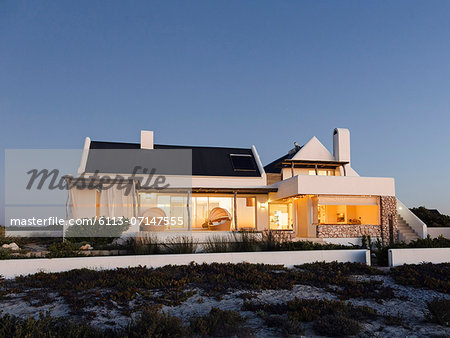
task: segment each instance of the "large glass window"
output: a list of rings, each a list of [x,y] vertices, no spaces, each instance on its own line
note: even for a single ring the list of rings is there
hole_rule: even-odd
[[[330,170],[320,169],[317,171],[317,175],[322,176],[335,176],[335,170]],[[309,170],[309,175],[316,175],[316,171],[314,170]]]
[[[192,230],[228,231],[235,230],[234,196],[214,196],[194,195],[192,198]],[[246,197],[237,197],[236,205],[237,207],[237,219],[238,229],[256,229],[256,199],[253,195]]]
[[[190,207],[191,225],[191,230],[226,231],[230,231],[235,230],[234,195],[216,195],[212,196],[204,195],[192,195],[189,203]],[[167,217],[170,223],[163,227],[147,227],[151,231],[174,230],[188,229],[188,219],[187,194],[145,193],[140,193],[139,216],[144,217],[149,217],[151,221],[155,217]],[[256,229],[256,198],[253,196],[237,197],[236,205],[237,207],[237,219],[238,229]]]
[[[318,205],[318,220],[319,224],[355,224],[376,225],[380,224],[379,221],[379,209],[377,205]]]
[[[147,223],[154,225],[156,230],[176,230],[187,229],[188,225],[187,200],[187,194],[148,193],[140,193],[139,196],[140,200],[139,211],[139,217],[148,217]],[[157,217],[167,217],[161,220]]]
[[[256,197],[237,197],[237,219],[238,229],[255,229],[256,227]]]
[[[278,204],[273,203],[269,205],[269,225],[271,230],[293,230],[293,218],[292,203]]]
[[[234,216],[233,200],[233,196],[214,197],[210,196],[193,196],[192,199],[192,230],[211,230],[228,231],[233,230],[234,225],[233,214]]]

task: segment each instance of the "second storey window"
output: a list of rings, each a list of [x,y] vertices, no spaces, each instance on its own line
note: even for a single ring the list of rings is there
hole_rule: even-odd
[[[320,169],[317,171],[317,175],[322,176],[335,176],[335,171],[333,170],[328,170]],[[312,169],[309,170],[309,175],[316,175],[316,171],[314,169],[310,170]]]

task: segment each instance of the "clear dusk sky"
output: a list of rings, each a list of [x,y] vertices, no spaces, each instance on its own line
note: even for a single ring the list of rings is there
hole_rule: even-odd
[[[16,148],[81,148],[86,135],[95,140],[139,142],[140,129],[155,130],[155,143],[249,147],[255,144],[265,165],[285,153],[297,142],[303,144],[315,135],[331,151],[333,127],[347,127],[351,132],[353,167],[363,176],[395,177],[398,197],[409,207],[423,205],[450,214],[450,1],[157,1],[0,1],[0,150]],[[0,189],[4,189],[4,158],[0,162]],[[0,222],[2,224],[4,197],[0,195]]]

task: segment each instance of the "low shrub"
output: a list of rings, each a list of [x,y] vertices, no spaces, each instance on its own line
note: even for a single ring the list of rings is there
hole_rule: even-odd
[[[315,250],[348,250],[349,246],[337,244],[325,244],[306,241],[288,241],[282,243],[279,248],[280,251],[294,251]]]
[[[318,243],[307,241],[291,241],[291,234],[284,231],[264,231],[262,237],[262,238],[259,242],[260,249],[263,251],[290,251],[313,250],[332,250],[349,249],[349,246],[334,244],[328,244]]]
[[[115,307],[118,305],[112,302],[111,296],[121,305],[128,306],[128,301],[136,298],[140,302],[145,303],[158,301],[164,304],[177,304],[192,296],[195,287],[204,290],[205,296],[212,296],[219,297],[232,290],[291,289],[296,281],[296,272],[280,266],[242,263],[238,264],[216,264],[193,264],[182,266],[167,266],[155,269],[148,269],[144,267],[124,268],[97,271],[85,269],[81,269],[58,273],[39,273],[28,276],[20,276],[9,282],[9,286],[15,288],[19,292],[26,290],[38,289],[53,290],[63,297],[74,313],[79,313],[89,306],[96,306],[105,303]],[[39,299],[39,293],[35,296]]]
[[[181,237],[177,237],[171,238],[163,244],[164,247],[167,252],[171,254],[184,254],[195,253],[197,250],[198,245],[198,241],[193,239],[193,237],[189,236],[179,236]]]
[[[76,250],[80,248],[76,244],[69,241],[61,241],[63,242],[58,242],[54,243],[48,247],[48,252],[47,257],[52,258],[73,257],[80,256],[79,252]]]
[[[115,239],[120,237],[124,231],[128,230],[130,226],[129,220],[125,218],[119,220],[114,223],[109,219],[105,217],[101,217],[97,219],[86,220],[85,222],[79,222],[83,224],[74,224],[67,229],[65,233],[65,237],[72,242],[76,243],[85,241],[91,243],[104,245],[112,243]]]
[[[12,315],[6,314],[0,317],[0,337],[9,337],[13,338],[26,337],[79,338],[77,337],[94,338],[112,338],[127,337],[131,338],[152,337],[185,337],[188,329],[179,318],[160,312],[158,307],[153,306],[144,308],[139,316],[124,329],[110,330],[112,329],[98,329],[86,324],[76,322],[64,317],[53,317],[48,313],[41,313],[37,319],[31,317],[24,319]]]
[[[332,337],[341,337],[353,335],[357,335],[361,330],[362,328],[360,323],[350,318],[345,317],[340,315],[326,315],[313,323],[313,327],[315,332],[320,335]]]
[[[49,313],[40,313],[39,318],[38,319],[30,318],[24,319],[11,315],[7,314],[0,316],[0,337],[9,337],[13,338],[26,337],[41,337],[64,338],[93,337],[91,338],[116,337],[115,333],[109,330],[102,331],[81,323],[77,323],[66,318],[62,319],[51,317]]]
[[[134,254],[142,255],[149,254],[157,254],[161,253],[162,245],[158,240],[158,238],[153,236],[145,236],[147,237],[130,238],[128,241],[131,248]]]
[[[438,324],[446,326],[450,326],[450,299],[444,299],[434,298],[431,302],[427,302],[427,306],[428,312],[426,315],[427,320]]]
[[[355,306],[350,303],[346,303],[342,301],[322,299],[297,299],[283,303],[272,304],[264,303],[244,302],[242,310],[246,311],[263,312],[270,314],[281,315],[286,314],[290,320],[301,322],[310,322],[327,315],[333,315],[337,314],[358,319],[374,319],[377,315],[377,311],[369,307],[361,306]]]
[[[228,237],[215,235],[207,238],[205,243],[203,244],[203,248],[205,252],[210,253],[219,253],[228,252],[232,251],[231,239]]]
[[[300,335],[304,333],[304,329],[301,323],[297,320],[292,320],[288,318],[284,315],[270,314],[261,313],[261,316],[267,326],[271,328],[275,328],[281,331],[284,336],[296,335]]]
[[[419,288],[426,288],[441,292],[448,293],[450,292],[450,263],[433,264],[431,263],[423,263],[425,264],[410,265],[406,265],[395,267],[390,270],[391,275],[397,284],[407,285]]]
[[[393,326],[405,326],[405,321],[404,316],[400,313],[398,311],[397,315],[393,315],[387,314],[383,315],[383,320],[386,325]]]
[[[0,260],[10,259],[11,258],[10,251],[11,250],[5,249],[0,247]]]
[[[258,251],[260,246],[260,241],[255,231],[241,231],[237,232],[233,232],[234,240],[230,242],[231,247],[231,251],[236,252],[249,252]]]
[[[411,208],[410,210],[425,223],[429,227],[450,227],[450,216],[442,214],[428,209],[423,206],[421,206],[417,208]]]
[[[128,326],[124,335],[130,338],[151,337],[182,337],[186,336],[186,329],[187,329],[179,318],[160,312],[158,307],[154,306],[150,306],[143,309],[143,310],[136,320],[134,321]]]
[[[217,308],[212,308],[209,314],[205,316],[190,318],[190,331],[195,335],[219,337],[244,336],[249,336],[250,330],[244,326],[246,319],[241,316],[239,312],[227,310],[221,310]]]
[[[384,272],[374,267],[364,264],[360,263],[348,262],[344,263],[335,261],[329,263],[321,262],[309,263],[301,265],[297,265],[296,267],[302,269],[310,271],[316,272],[321,275],[325,274],[328,275],[341,275],[345,276],[354,275],[383,275]]]
[[[370,298],[379,301],[386,299],[390,299],[396,297],[392,288],[383,286],[383,281],[360,281],[352,279],[350,275],[369,275],[384,274],[381,270],[359,263],[344,263],[332,262],[330,263],[318,262],[316,263],[306,264],[295,267],[301,270],[298,276],[298,283],[310,285],[318,287],[327,287],[330,291],[338,294],[341,299],[360,298]],[[331,288],[330,285],[335,285],[340,288]]]

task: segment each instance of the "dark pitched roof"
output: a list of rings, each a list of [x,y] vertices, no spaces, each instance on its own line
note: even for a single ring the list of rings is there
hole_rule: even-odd
[[[288,160],[292,159],[295,155],[302,147],[296,146],[296,147],[292,149],[285,155],[268,164],[264,167],[264,169],[266,173],[281,173],[281,166],[278,165],[285,160]]]
[[[187,149],[192,151],[192,175],[197,176],[227,176],[250,177],[257,177],[262,176],[260,172],[253,154],[252,149],[244,148],[211,147],[195,146],[189,146],[167,145],[155,144],[153,149]],[[128,161],[135,161],[140,163],[144,160],[141,155],[146,151],[140,149],[140,143],[107,142],[91,141],[90,149],[105,149],[109,150],[124,149],[135,150],[130,152],[133,159],[128,159]],[[232,154],[243,155],[249,159],[247,164],[253,169],[247,170],[237,170],[233,167]],[[86,170],[93,167],[94,159],[88,156],[88,160]]]

